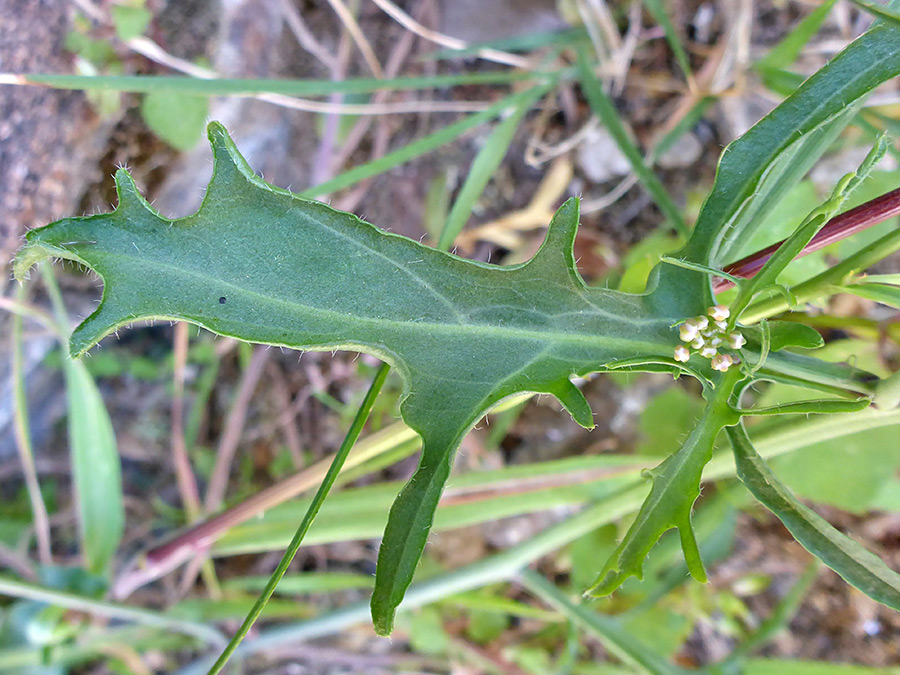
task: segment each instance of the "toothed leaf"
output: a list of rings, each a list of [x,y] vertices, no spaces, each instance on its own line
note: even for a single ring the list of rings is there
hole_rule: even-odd
[[[104,281],[103,299],[97,310],[75,329],[69,346],[77,356],[117,328],[136,320],[158,318],[190,321],[222,335],[299,349],[364,351],[387,361],[398,371],[406,385],[400,410],[405,421],[423,437],[424,448],[419,468],[394,504],[381,548],[373,605],[378,631],[389,632],[394,611],[412,578],[459,440],[493,403],[521,391],[552,393],[585,428],[593,425],[589,405],[569,378],[602,369],[604,364],[641,356],[668,358],[677,339],[671,325],[685,313],[703,311],[699,302],[669,297],[666,288],[648,297],[586,287],[575,268],[573,245],[578,219],[578,202],[572,199],[560,208],[537,255],[523,266],[504,268],[467,261],[382,231],[350,215],[268,185],[251,171],[220,124],[209,128],[215,159],[214,174],[199,212],[173,222],[159,216],[140,195],[126,171],[115,175],[120,205],[113,213],[60,221],[31,233],[15,267],[20,278],[37,259],[50,256],[74,259],[94,269]]]

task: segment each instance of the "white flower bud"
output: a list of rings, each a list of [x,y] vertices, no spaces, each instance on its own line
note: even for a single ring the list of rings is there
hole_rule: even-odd
[[[726,372],[734,362],[731,356],[726,354],[720,354],[712,358],[711,365],[712,368],[721,372]]]
[[[733,349],[740,349],[745,343],[746,345],[746,340],[742,334],[736,331],[728,334],[727,338],[729,346]]]
[[[717,356],[717,349],[711,346],[707,346],[700,350],[700,355],[705,358],[712,358]]]
[[[709,323],[709,319],[704,315],[700,315],[695,317],[690,318],[684,321],[684,324],[692,327],[700,331],[704,330],[708,327]]]
[[[726,306],[722,305],[717,305],[708,308],[708,312],[709,316],[713,318],[715,322],[723,321],[729,318],[730,314],[729,310]]]
[[[718,331],[723,332],[727,329],[727,322],[723,320],[719,321],[715,321],[714,324],[717,327]]]
[[[678,345],[674,351],[674,360],[681,362],[687,362],[690,357],[690,352],[686,346],[682,345]]]
[[[698,337],[690,343],[693,348],[698,350],[703,348],[706,343],[702,337]]]
[[[714,337],[707,341],[708,346],[718,348],[723,344],[723,340],[719,337]]]
[[[681,340],[685,342],[690,342],[698,336],[698,328],[686,322],[679,327],[679,335]]]

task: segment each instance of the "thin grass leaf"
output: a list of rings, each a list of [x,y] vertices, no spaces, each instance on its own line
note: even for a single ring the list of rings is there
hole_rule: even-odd
[[[441,232],[436,248],[447,251],[465,226],[477,201],[482,195],[487,184],[493,176],[506,154],[522,119],[535,102],[545,93],[545,89],[537,88],[531,91],[531,96],[520,99],[506,118],[502,120],[492,132],[476,156],[449,214],[446,223]]]
[[[643,4],[648,11],[659,26],[663,28],[667,43],[668,43],[682,72],[689,82],[693,77],[693,73],[690,65],[689,58],[683,46],[677,31],[671,21],[665,7],[663,5],[662,0],[643,0]]]
[[[371,575],[339,572],[304,572],[283,576],[274,592],[279,595],[296,595],[316,593],[326,593],[341,590],[364,588],[370,588],[373,584],[373,579]],[[243,576],[227,580],[223,584],[223,589],[227,591],[262,591],[270,582],[271,576]]]
[[[631,165],[636,177],[649,193],[658,207],[674,230],[683,236],[688,236],[688,230],[680,211],[658,178],[646,164],[641,152],[633,140],[630,132],[618,113],[613,102],[606,93],[593,72],[593,65],[586,49],[578,49],[578,68],[580,83],[593,111],[599,118]]]
[[[115,620],[126,621],[173,631],[194,637],[212,645],[223,645],[225,641],[224,637],[216,628],[199,623],[185,621],[169,616],[165,613],[99,600],[6,577],[0,575],[0,593],[9,597],[32,600]]]
[[[209,671],[209,675],[214,675],[222,670],[235,651],[261,614],[300,548],[306,534],[317,516],[338,476],[345,461],[362,431],[390,369],[386,363],[381,365],[360,406],[348,431],[325,476],[284,554],[281,560],[243,622]]]
[[[338,80],[259,79],[201,78],[182,76],[140,75],[102,75],[92,76],[49,74],[24,74],[16,76],[22,84],[32,84],[67,90],[128,92],[135,93],[172,92],[201,96],[236,96],[268,93],[310,97],[322,97],[334,94],[359,94],[387,91],[437,89],[457,86],[503,84],[527,81],[538,81],[556,77],[557,73],[524,72],[503,70],[490,72],[473,72],[449,75],[387,78],[383,79],[369,78]]]
[[[468,116],[439,130],[399,148],[375,160],[355,167],[344,172],[332,179],[299,193],[300,197],[311,198],[332,193],[350,186],[363,180],[386,172],[393,168],[454,141],[468,131],[492,119],[512,107],[517,107],[521,101],[536,96],[533,88],[506,97],[482,111]],[[547,90],[553,85],[543,85],[536,88],[542,92]]]
[[[826,20],[837,0],[826,0],[811,12],[790,31],[788,35],[767,52],[765,56],[754,64],[755,69],[763,72],[764,78],[769,74],[764,71],[777,70],[785,70],[791,67],[800,55],[803,49],[818,32]]]
[[[738,476],[752,494],[781,520],[797,541],[850,584],[875,600],[894,609],[900,609],[900,575],[888,567],[882,560],[836,529],[811,509],[800,502],[779,480],[756,451],[742,424],[726,429],[734,453]]]
[[[518,576],[525,588],[548,604],[561,612],[581,629],[597,638],[608,650],[627,663],[632,664],[652,675],[684,675],[686,671],[669,663],[636,636],[631,634],[618,620],[605,616],[583,604],[576,604],[562,591],[534,571],[526,569]]]
[[[865,283],[855,283],[835,289],[836,291],[850,293],[859,297],[867,299],[892,307],[896,309],[900,309],[900,286],[877,283],[867,282]]]
[[[64,353],[63,360],[68,409],[68,436],[81,547],[86,568],[93,573],[109,577],[112,563],[124,531],[125,514],[120,461],[111,420],[96,384],[84,363]],[[42,265],[41,272],[50,294],[56,316],[62,333],[67,332],[67,320],[61,296],[50,268]]]
[[[739,411],[742,416],[761,416],[799,414],[829,414],[858,412],[870,406],[871,400],[866,398],[856,400],[822,399],[815,399],[781,404],[772,406],[751,408],[743,408]]]
[[[39,557],[42,564],[49,565],[52,561],[49,517],[40,487],[34,457],[25,382],[24,361],[23,319],[21,313],[15,312],[11,319],[12,356],[11,373],[13,401],[13,418],[15,439],[31,509]],[[19,303],[23,303],[25,296],[25,287],[21,283],[16,290],[16,298]]]

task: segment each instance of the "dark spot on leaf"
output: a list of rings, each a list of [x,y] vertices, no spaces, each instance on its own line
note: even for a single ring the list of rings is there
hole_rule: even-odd
[[[227,297],[223,296],[219,298],[219,304],[225,304],[226,302],[226,298]]]

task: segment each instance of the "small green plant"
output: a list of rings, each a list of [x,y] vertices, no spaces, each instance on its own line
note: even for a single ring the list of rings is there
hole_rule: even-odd
[[[216,168],[199,212],[175,221],[160,217],[140,194],[127,171],[115,174],[119,205],[113,213],[61,220],[31,233],[14,266],[19,279],[46,257],[73,260],[94,270],[105,282],[101,304],[69,338],[70,353],[77,358],[110,333],[139,319],[184,320],[241,340],[307,350],[347,350],[371,353],[384,361],[316,495],[299,507],[306,512],[273,579],[246,585],[262,592],[239,632],[211,670],[219,670],[272,596],[346,461],[360,434],[390,367],[402,378],[401,414],[413,432],[394,449],[410,454],[418,435],[424,446],[418,470],[402,489],[359,494],[365,515],[394,499],[384,532],[371,602],[373,624],[380,634],[390,634],[399,604],[415,607],[433,598],[428,583],[410,588],[461,438],[494,406],[520,393],[553,394],[581,426],[593,427],[593,412],[572,378],[596,372],[648,371],[695,377],[702,385],[704,402],[680,447],[665,448],[663,462],[639,479],[640,463],[630,463],[608,496],[585,511],[495,558],[437,580],[446,589],[467,590],[513,577],[532,560],[629,512],[637,514],[623,538],[599,538],[606,564],[581,540],[574,570],[588,596],[629,594],[629,577],[654,577],[653,547],[667,551],[670,577],[706,580],[705,561],[721,555],[721,533],[693,511],[702,479],[737,474],[751,495],[777,515],[800,543],[869,597],[900,610],[900,575],[802,504],[768,468],[766,437],[747,434],[744,417],[814,414],[812,435],[828,436],[840,424],[829,417],[846,412],[849,430],[896,422],[900,379],[815,357],[824,340],[810,324],[771,319],[807,301],[844,291],[898,306],[900,294],[897,276],[859,277],[859,272],[900,248],[900,232],[891,232],[806,282],[791,287],[781,275],[791,261],[835,235],[845,204],[891,147],[880,135],[860,168],[839,180],[828,199],[813,208],[787,240],[761,254],[730,265],[754,239],[769,214],[848,124],[855,122],[867,93],[900,73],[900,30],[889,13],[874,27],[793,92],[786,101],[723,152],[716,179],[692,231],[647,165],[595,76],[592,59],[577,43],[577,64],[563,74],[532,73],[529,87],[376,163],[354,169],[300,196],[270,185],[255,175],[221,124],[208,126]],[[660,259],[643,293],[628,293],[586,285],[576,269],[573,245],[579,219],[579,201],[571,198],[556,211],[539,252],[524,264],[505,268],[473,262],[446,253],[528,109],[562,77],[577,77],[588,100],[634,166],[636,175],[685,245]],[[425,151],[502,112],[508,112],[474,163],[433,249],[389,233],[306,197],[333,191]],[[221,648],[224,638],[206,625],[98,600],[98,585],[55,582],[54,591],[0,578],[0,589],[24,599],[21,611],[41,612],[39,600],[168,629],[192,637]],[[532,571],[520,575],[525,588],[648,673],[680,673],[636,639],[641,616],[622,623],[577,604]],[[76,359],[66,359],[79,495],[91,494],[89,441],[100,436],[107,459],[116,455],[110,427],[87,369]],[[81,534],[88,571],[107,579],[122,531],[121,488],[115,473],[81,505],[80,524],[103,523],[97,512],[114,513],[111,527]],[[182,89],[192,95],[240,91],[317,92],[315,83],[178,80],[121,77],[116,86],[155,95],[157,102]],[[196,537],[164,543],[140,562],[155,576],[177,564],[173,551],[195,553]],[[748,405],[748,388],[763,381],[819,393]],[[530,468],[559,474],[617,467],[602,456]],[[435,609],[419,624],[430,649],[447,649]],[[350,92],[419,85],[401,78],[391,83],[361,81],[327,84]],[[465,599],[479,612],[492,602],[513,614],[537,611],[486,594]],[[815,575],[812,567],[775,613],[785,621]],[[124,13],[123,40],[140,33],[146,23],[143,14]],[[715,442],[724,434],[730,443],[734,465],[712,460]],[[676,39],[659,2],[646,3],[671,39]],[[758,64],[765,77],[785,82],[772,57]],[[751,646],[765,640],[781,623],[774,619],[746,643]],[[492,635],[498,622],[472,622],[472,635]],[[662,536],[676,529],[685,570],[674,564],[675,540]],[[648,594],[665,593],[669,582],[650,579]],[[59,296],[55,294],[57,333],[65,323]],[[676,42],[679,64],[690,77],[689,60]],[[155,111],[165,123],[174,122],[166,104]],[[375,537],[381,526],[367,519],[364,531]],[[243,550],[239,531],[225,549]],[[368,581],[356,578],[332,582],[363,587]],[[48,76],[43,81],[69,87],[70,80]],[[720,293],[729,283],[737,288],[725,301]],[[833,2],[810,17],[821,22]],[[296,508],[285,516],[294,530]],[[736,599],[727,613],[740,615]],[[476,81],[468,73],[453,81]]]
[[[691,523],[691,511],[717,436],[725,429],[735,451],[739,474],[752,493],[783,520],[798,540],[851,583],[878,600],[900,610],[900,576],[796,501],[768,470],[743,429],[744,416],[852,412],[891,398],[897,378],[883,381],[863,370],[785,351],[789,347],[813,348],[822,344],[817,332],[797,325],[762,321],[755,304],[768,295],[779,274],[835,214],[888,148],[882,137],[859,170],[842,178],[828,201],[812,212],[751,280],[735,279],[739,292],[728,308],[716,305],[710,282],[791,179],[797,180],[856,111],[857,103],[874,87],[899,73],[898,28],[883,23],[871,29],[724,152],[715,185],[685,246],[654,272],[647,293],[637,295],[586,286],[576,271],[572,250],[578,219],[578,201],[570,200],[559,209],[536,256],[518,267],[502,268],[470,262],[381,231],[351,216],[269,185],[253,173],[220,124],[208,127],[216,166],[202,207],[196,214],[173,222],[160,217],[140,195],[126,171],[116,173],[119,204],[114,213],[62,220],[31,233],[15,264],[20,280],[34,263],[48,257],[74,260],[96,271],[105,282],[101,306],[72,333],[70,350],[77,357],[115,329],[139,319],[181,319],[242,340],[303,349],[347,349],[372,353],[398,370],[405,384],[401,410],[404,419],[425,441],[419,468],[393,504],[382,543],[371,607],[377,632],[388,635],[420,558],[455,451],[463,436],[496,402],[523,391],[554,394],[582,427],[592,427],[592,412],[571,377],[623,369],[688,373],[703,382],[707,406],[687,440],[652,472],[652,487],[637,517],[588,592],[593,595],[609,595],[631,575],[640,577],[645,556],[663,533],[677,527],[689,572],[701,582],[707,578]],[[742,393],[756,380],[788,382],[832,395],[765,408],[741,407]],[[842,269],[845,277],[857,268],[852,261]]]

